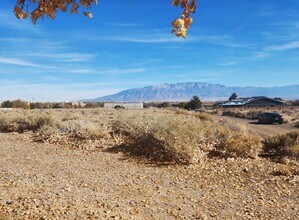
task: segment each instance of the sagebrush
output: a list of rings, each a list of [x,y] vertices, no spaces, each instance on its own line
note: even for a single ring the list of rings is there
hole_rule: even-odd
[[[264,140],[264,145],[263,149],[264,153],[266,153],[278,158],[287,157],[297,160],[299,160],[299,131],[294,131],[288,133],[276,135],[276,136],[268,138],[269,139]]]

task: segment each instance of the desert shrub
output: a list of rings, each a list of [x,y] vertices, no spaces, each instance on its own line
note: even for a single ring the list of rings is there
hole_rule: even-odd
[[[179,109],[175,109],[175,113],[179,115],[186,115],[193,116],[201,120],[210,121],[212,121],[212,118],[210,114],[205,112],[198,112],[200,113],[194,112],[192,110],[192,112],[185,110]]]
[[[216,131],[214,131],[215,142],[214,149],[211,153],[218,156],[226,158],[228,157],[255,158],[258,154],[260,150],[261,144],[261,140],[258,136],[248,133],[238,125],[225,122],[225,124],[220,125],[216,126]]]
[[[294,131],[288,133],[276,135],[276,136],[265,139],[263,143],[264,144],[263,148],[263,152],[279,158],[286,157],[290,157],[290,158],[298,160],[299,158],[299,131]]]
[[[236,111],[230,110],[225,110],[227,111],[223,111],[222,114],[224,116],[228,116],[240,118],[247,118],[247,117],[246,113],[240,112],[242,111],[234,110]]]
[[[30,115],[26,120],[22,119],[17,122],[19,125],[19,130],[22,131],[30,130],[32,131],[36,131],[40,129],[45,126],[49,126],[54,127],[56,124],[56,119],[53,117],[49,115]]]
[[[176,108],[175,111],[176,114],[189,115],[190,114],[187,110],[179,109],[181,108]]]
[[[258,118],[263,112],[264,111],[249,110],[251,111],[247,112],[246,118],[248,119],[255,120],[253,119],[258,119]]]
[[[263,113],[263,111],[257,110],[251,110],[247,112],[246,111],[234,110],[225,110],[227,111],[223,111],[222,114],[224,116],[229,116],[238,118],[249,119],[253,120],[258,118],[259,115]]]
[[[87,139],[95,140],[96,139],[100,139],[107,136],[107,132],[98,124],[94,122],[81,119],[82,120],[72,121],[67,121],[59,127],[60,131],[60,132],[71,137],[82,140]]]
[[[201,120],[207,121],[211,121],[212,119],[211,115],[207,113],[203,112],[199,113],[194,113],[193,115],[197,118]]]
[[[199,119],[193,115],[156,113],[156,114],[121,115],[113,124],[113,131],[117,134],[124,135],[124,144],[122,147],[123,152],[134,157],[142,157],[154,162],[163,163],[180,163],[189,164],[197,161],[205,155],[209,155],[223,157],[241,157],[246,158],[251,157],[255,157],[260,149],[260,139],[253,135],[248,134],[243,130],[236,126],[231,125],[227,123],[217,123],[213,121]]]
[[[143,157],[153,162],[164,163],[184,163],[186,164],[191,163],[194,158],[196,153],[200,146],[200,142],[203,137],[200,131],[203,130],[203,124],[199,123],[199,120],[192,116],[167,114],[155,113],[157,114],[149,114],[125,115],[120,116],[113,124],[113,129],[116,133],[124,135],[126,142],[126,153],[127,153],[133,156]]]
[[[3,115],[0,115],[0,131],[3,132],[9,132],[15,130],[13,127],[12,121],[8,118],[7,117],[3,117]]]
[[[0,131],[5,132],[19,132],[32,131],[36,131],[40,129],[44,126],[53,126],[56,122],[54,118],[48,115],[40,115],[36,114],[26,115],[13,115],[15,114],[10,115],[6,115],[2,114],[1,116],[0,114]]]
[[[213,110],[211,112],[212,115],[217,115],[221,112],[217,109]]]

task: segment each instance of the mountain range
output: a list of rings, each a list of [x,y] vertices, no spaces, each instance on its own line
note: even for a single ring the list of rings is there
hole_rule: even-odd
[[[142,88],[138,88],[125,90],[116,94],[112,95],[105,96],[98,98],[86,100],[80,100],[87,102],[140,102],[138,101],[147,102],[177,101],[186,101],[191,99],[195,95],[199,96],[203,100],[208,101],[223,100],[228,98],[232,93],[236,93],[240,97],[262,96],[273,97],[280,97],[286,99],[299,99],[299,85],[282,86],[274,87],[229,87],[224,85],[196,82],[185,82],[187,83],[163,84],[156,86],[150,86]]]

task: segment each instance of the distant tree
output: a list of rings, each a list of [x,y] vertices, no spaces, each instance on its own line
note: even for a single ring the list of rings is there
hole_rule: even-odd
[[[156,107],[159,105],[157,103],[151,102],[147,102],[149,103],[144,103],[144,108]]]
[[[69,108],[74,108],[72,104],[73,103],[67,102],[64,103],[64,108],[71,109]]]
[[[48,109],[52,108],[52,104],[48,102],[47,103],[43,103],[43,107],[44,109]]]
[[[117,105],[113,108],[116,109],[124,109],[124,107],[120,105]]]
[[[28,109],[30,108],[30,104],[27,102],[20,100],[22,99],[19,99],[12,101],[12,108],[19,108]]]
[[[57,109],[59,109],[64,107],[64,104],[58,103],[52,103],[52,108]]]
[[[96,102],[97,107],[103,108],[104,106],[104,102],[98,102],[97,104]]]
[[[160,103],[156,106],[159,108],[166,108],[171,106],[172,105],[168,102],[164,102]]]
[[[1,107],[6,108],[12,108],[12,102],[8,100],[6,101],[5,101],[1,103]]]
[[[299,106],[299,99],[291,101],[291,105],[294,106]]]
[[[47,107],[43,104],[45,103],[36,102],[34,103],[30,103],[30,109],[43,109]]]
[[[238,95],[235,93],[234,93],[229,97],[229,101],[236,99],[237,99]]]
[[[201,108],[202,104],[202,103],[198,96],[193,96],[193,97],[188,103],[186,106],[187,109],[191,109],[194,110],[200,108]]]
[[[180,102],[178,105],[179,108],[187,109],[186,108],[188,104],[188,102]]]
[[[14,13],[18,19],[27,19],[29,12],[32,22],[35,24],[39,18],[43,19],[45,15],[54,20],[58,10],[59,11],[65,12],[69,10],[71,14],[78,14],[78,10],[81,5],[87,10],[82,13],[88,18],[92,18],[91,7],[98,4],[98,0],[37,0],[16,0],[16,4],[14,8]],[[172,0],[172,6],[180,6],[182,9],[182,13],[180,18],[175,19],[172,23],[173,28],[171,33],[175,33],[179,37],[186,37],[186,33],[193,21],[191,17],[190,17],[192,13],[195,13],[196,7],[196,0]]]
[[[85,103],[85,106],[83,107],[88,108],[94,108],[98,107],[97,104],[98,103]]]

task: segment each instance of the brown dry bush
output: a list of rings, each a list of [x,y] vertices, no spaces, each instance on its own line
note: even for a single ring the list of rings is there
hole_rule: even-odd
[[[196,117],[200,119],[201,120],[212,121],[212,118],[210,114],[206,112],[199,112],[197,113],[193,111],[191,112],[187,110],[179,109],[175,109],[175,113],[179,115],[191,115]]]
[[[223,157],[255,157],[260,149],[260,139],[255,136],[248,134],[243,130],[236,127],[230,126],[226,123],[221,124],[211,121],[201,120],[193,115],[177,114],[171,114],[164,112],[153,112],[147,111],[146,113],[132,114],[123,114],[116,120],[113,126],[115,133],[123,135],[125,141],[120,150],[129,156],[145,158],[152,162],[165,163],[180,163],[187,164],[195,162],[206,155],[213,153],[218,156]]]
[[[3,132],[21,132],[32,131],[36,131],[40,129],[45,126],[54,126],[56,122],[55,118],[49,115],[45,114],[29,114],[26,112],[27,114],[20,114],[20,112],[9,112],[9,114],[7,113],[1,113],[0,116],[0,131]]]
[[[82,111],[70,109],[64,110],[24,110],[2,111],[0,113],[0,132],[17,132],[21,133],[32,132],[33,141],[39,141],[52,143],[62,145],[73,146],[83,148],[86,143],[93,145],[91,142],[105,138],[109,136],[108,126],[101,122],[103,117],[107,117],[104,113],[98,118],[94,111],[86,111],[83,116]]]
[[[247,112],[246,118],[249,119],[253,120],[258,119],[258,117],[264,112],[260,110],[249,110],[251,111]]]
[[[31,131],[35,140],[59,145],[88,149],[101,146],[105,147],[117,146],[113,149],[118,150],[131,157],[143,158],[158,163],[176,163],[187,164],[199,161],[204,157],[213,153],[220,157],[254,157],[258,149],[259,141],[256,137],[237,127],[226,122],[216,122],[212,120],[205,114],[183,111],[178,113],[173,111],[161,109],[129,110],[120,111],[100,109],[84,110],[65,109],[63,110],[38,110],[32,111],[20,110],[16,110],[8,112],[0,112],[0,130],[3,132],[24,132]],[[123,146],[118,146],[120,142]]]
[[[246,118],[246,113],[242,112],[238,110],[226,110],[222,112],[222,115],[225,116],[229,116],[239,118]]]
[[[126,148],[125,151],[132,156],[143,157],[153,162],[170,163],[183,163],[187,164],[191,162],[195,156],[196,149],[199,148],[202,135],[199,131],[202,130],[202,126],[195,117],[184,115],[172,115],[174,114],[148,112],[148,114],[144,114],[140,113],[136,114],[125,114],[120,116],[113,124],[113,129],[115,132],[124,136]]]
[[[241,111],[243,110],[226,110],[222,112],[222,115],[225,116],[229,116],[239,118],[254,120],[259,118],[257,117],[264,112],[260,110],[259,110]]]
[[[215,141],[214,149],[211,153],[211,155],[215,155],[220,156],[225,158],[229,157],[233,157],[238,158],[236,157],[247,158],[253,158],[257,157],[260,151],[261,147],[261,140],[258,136],[248,133],[241,127],[235,124],[225,122],[219,125],[215,125],[214,137],[215,138],[214,143]]]
[[[100,124],[94,122],[81,119],[82,120],[72,121],[62,124],[60,129],[63,133],[67,134],[72,137],[79,139],[92,139],[92,140],[96,139],[100,139],[106,137],[108,134],[104,130]]]
[[[299,160],[299,131],[294,131],[288,133],[276,135],[276,136],[265,139],[263,143],[264,144],[263,151],[263,152],[272,156],[279,159],[286,157],[293,158],[291,159]]]

